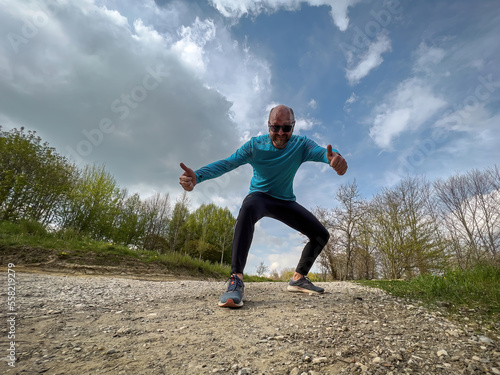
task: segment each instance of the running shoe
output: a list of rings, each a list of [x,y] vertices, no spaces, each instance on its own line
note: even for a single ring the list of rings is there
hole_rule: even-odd
[[[308,277],[304,277],[296,281],[294,281],[292,277],[287,287],[287,290],[292,292],[315,293],[324,293],[324,289],[320,287],[315,286],[309,279]]]
[[[242,280],[236,275],[232,275],[230,278],[228,287],[226,292],[222,295],[220,299],[219,306],[222,307],[238,308],[243,306],[244,284]]]

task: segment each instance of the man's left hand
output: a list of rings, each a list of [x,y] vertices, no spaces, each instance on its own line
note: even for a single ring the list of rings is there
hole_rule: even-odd
[[[348,168],[347,163],[343,157],[339,154],[335,152],[333,152],[332,147],[333,146],[329,145],[327,147],[327,158],[329,161],[332,168],[336,171],[338,175],[344,175]]]

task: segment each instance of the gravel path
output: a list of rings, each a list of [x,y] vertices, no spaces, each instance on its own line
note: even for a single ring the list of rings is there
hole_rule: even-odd
[[[216,301],[225,289],[224,282],[194,281],[143,281],[122,278],[63,276],[17,272],[16,277],[16,296],[15,336],[16,360],[15,367],[8,366],[8,325],[1,323],[2,347],[0,373],[13,374],[224,374],[407,374],[500,374],[500,350],[496,342],[484,335],[461,329],[444,318],[417,305],[409,305],[378,290],[342,282],[317,283],[328,291],[323,296],[287,293],[285,283],[246,283],[246,301],[244,307],[236,310],[219,308]],[[1,292],[2,316],[7,309],[7,286]]]

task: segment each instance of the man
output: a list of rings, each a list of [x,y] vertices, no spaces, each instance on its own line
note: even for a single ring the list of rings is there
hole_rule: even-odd
[[[270,134],[254,137],[240,148],[230,157],[210,164],[195,171],[187,167],[182,162],[180,165],[184,172],[180,177],[180,183],[186,191],[192,191],[197,183],[220,176],[248,162],[253,168],[253,177],[251,181],[249,195],[244,199],[235,225],[232,249],[232,264],[231,277],[227,291],[221,296],[219,307],[243,307],[242,297],[244,293],[243,272],[253,236],[255,223],[263,217],[270,217],[278,220],[307,236],[309,241],[305,246],[294,274],[290,280],[287,289],[294,292],[323,293],[324,289],[313,285],[307,276],[314,262],[329,239],[329,233],[313,214],[297,203],[293,190],[293,179],[302,162],[311,161],[328,163],[340,175],[346,174],[347,166],[345,159],[330,145],[325,149],[304,136],[293,135],[295,120],[293,110],[285,105],[278,105],[270,111],[268,125]]]

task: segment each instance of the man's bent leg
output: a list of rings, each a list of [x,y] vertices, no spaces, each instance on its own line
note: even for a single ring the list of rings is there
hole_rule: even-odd
[[[270,216],[280,221],[305,235],[309,238],[309,242],[305,245],[294,275],[290,281],[287,289],[293,292],[316,293],[323,293],[324,289],[316,286],[306,277],[313,265],[316,259],[328,241],[329,239],[329,233],[314,215],[302,206],[295,202],[291,202],[281,201],[281,205],[274,205],[270,206],[274,211]]]
[[[250,247],[252,242],[255,224],[258,221],[265,215],[266,200],[270,197],[262,193],[252,193],[245,198],[240,209],[235,226],[233,238],[232,251],[232,265],[231,274],[242,274],[246,263]]]
[[[312,213],[296,202],[286,202],[277,213],[276,211],[273,217],[308,237],[309,241],[305,246],[298,264],[296,268],[296,272],[302,275],[306,276],[309,272],[320,253],[329,240],[330,235],[327,230]]]

